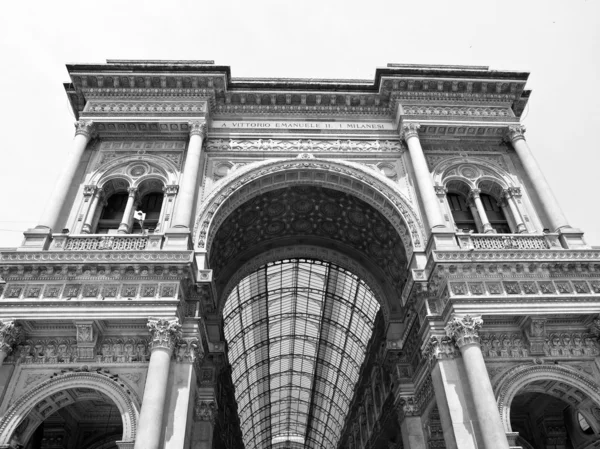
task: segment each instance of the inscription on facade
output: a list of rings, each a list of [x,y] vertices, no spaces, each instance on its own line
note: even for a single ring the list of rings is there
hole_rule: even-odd
[[[375,131],[394,131],[395,127],[392,123],[382,122],[370,122],[372,123],[358,122],[308,121],[242,121],[220,120],[213,120],[211,128],[216,130],[223,129],[231,130],[244,129],[251,129],[256,130],[260,129],[279,130],[291,129],[292,130],[298,129],[307,130],[352,130]]]

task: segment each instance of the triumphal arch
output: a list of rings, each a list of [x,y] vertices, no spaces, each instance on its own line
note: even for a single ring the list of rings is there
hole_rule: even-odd
[[[71,81],[64,86],[77,120],[71,150],[37,227],[25,231],[21,247],[0,250],[0,448],[266,449],[589,448],[600,446],[600,250],[587,246],[582,232],[568,222],[535,160],[545,156],[542,148],[529,149],[520,117],[528,101],[527,72],[494,71],[478,66],[391,65],[376,70],[374,80],[234,79],[229,68],[209,61],[115,61],[67,66]]]

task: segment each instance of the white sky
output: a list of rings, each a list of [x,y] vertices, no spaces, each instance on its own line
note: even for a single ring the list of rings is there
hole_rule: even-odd
[[[571,225],[585,231],[588,243],[600,246],[600,201],[598,197],[598,145],[593,133],[600,128],[600,91],[597,85],[600,73],[600,0],[541,1],[457,1],[312,1],[132,1],[54,1],[37,0],[5,2],[0,13],[0,55],[3,67],[0,76],[2,107],[2,140],[0,164],[0,247],[20,245],[23,229],[35,226],[61,168],[61,161],[69,150],[74,130],[72,114],[61,83],[70,81],[64,63],[103,62],[107,59],[214,59],[216,63],[231,66],[233,77],[374,78],[375,68],[390,62],[485,65],[493,69],[531,71],[528,88],[534,90],[523,123],[528,127],[527,138]]]

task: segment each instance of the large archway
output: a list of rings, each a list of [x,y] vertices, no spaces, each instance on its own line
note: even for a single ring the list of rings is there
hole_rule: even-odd
[[[496,394],[501,417],[507,432],[519,432],[519,441],[524,447],[545,448],[548,441],[555,441],[558,447],[568,447],[574,449],[593,447],[600,441],[600,386],[587,374],[567,366],[543,365],[523,365],[515,367],[502,374],[496,383]]]
[[[132,391],[115,376],[100,372],[74,371],[68,371],[55,376],[33,388],[15,401],[8,409],[0,422],[0,447],[11,444],[11,441],[25,440],[19,444],[25,444],[32,436],[41,423],[48,418],[65,419],[58,412],[67,407],[92,401],[96,401],[108,404],[106,411],[108,415],[104,432],[113,431],[115,422],[119,422],[122,430],[119,436],[121,442],[135,442],[140,406],[140,401]],[[97,441],[93,444],[113,444],[116,440],[108,441]],[[84,405],[84,409],[89,409],[89,403]],[[73,411],[82,413],[82,409]],[[116,416],[111,415],[116,412]]]

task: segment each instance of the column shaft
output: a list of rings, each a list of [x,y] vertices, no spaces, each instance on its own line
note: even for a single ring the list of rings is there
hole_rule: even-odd
[[[428,223],[430,228],[445,228],[445,223],[434,188],[430,172],[417,134],[418,125],[412,124],[404,126],[403,132],[408,147],[420,194],[423,202]]]
[[[525,140],[523,134],[525,130],[522,126],[510,126],[509,133],[512,144],[534,188],[548,219],[551,230],[554,231],[564,227],[569,227],[569,224],[552,192],[550,187]]]
[[[48,228],[55,232],[57,231],[60,223],[60,215],[65,201],[69,191],[73,183],[74,177],[81,161],[84,152],[91,138],[93,131],[93,126],[92,122],[82,121],[77,122],[77,130],[73,142],[71,151],[64,162],[62,171],[56,183],[50,198],[47,203],[39,222],[38,228]]]
[[[137,434],[134,449],[158,449],[163,425],[163,414],[169,376],[171,353],[169,349],[160,347],[152,350],[148,368],[148,372],[144,392],[142,403]]]
[[[527,229],[517,205],[514,197],[511,193],[507,192],[505,196],[512,215],[514,221],[517,227],[517,233],[523,233],[527,231]]]
[[[82,230],[82,234],[88,234],[92,232],[93,222],[98,205],[100,198],[102,195],[102,189],[97,188],[91,198],[89,207],[87,211]]]
[[[177,202],[172,222],[172,227],[191,228],[192,213],[194,208],[194,201],[197,188],[197,183],[201,158],[201,152],[205,130],[205,124],[199,123],[193,123],[187,153],[183,176],[180,184]]]
[[[494,231],[487,217],[487,215],[482,202],[479,194],[479,190],[471,190],[471,196],[475,205],[482,224],[484,233],[493,233]]]
[[[118,229],[118,234],[126,234],[131,232],[134,210],[135,203],[136,199],[137,189],[135,188],[128,188],[129,195],[123,215],[123,217]]]
[[[483,440],[486,449],[509,449],[505,431],[501,421],[496,401],[479,343],[473,343],[464,345],[460,348],[465,366],[468,380],[472,393],[475,410],[480,426]]]
[[[405,449],[427,449],[427,446],[420,416],[407,416],[401,423],[401,432],[403,443]]]

